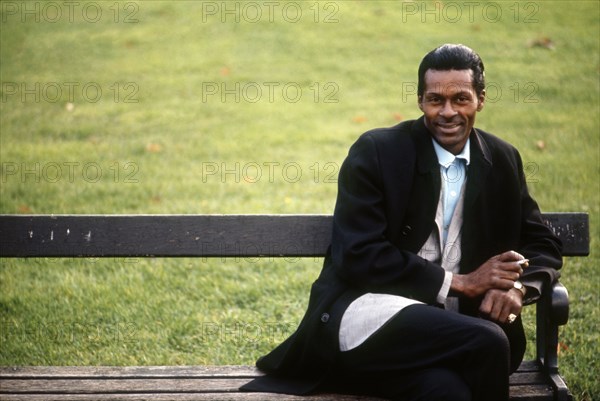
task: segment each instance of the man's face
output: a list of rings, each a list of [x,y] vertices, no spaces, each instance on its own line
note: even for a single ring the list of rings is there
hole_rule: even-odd
[[[425,86],[423,95],[418,98],[419,108],[423,111],[425,125],[439,144],[445,149],[454,154],[460,153],[464,147],[475,121],[476,113],[483,108],[485,96],[485,90],[478,97],[473,85],[472,70],[451,70],[443,71],[430,69],[426,71],[424,78]]]

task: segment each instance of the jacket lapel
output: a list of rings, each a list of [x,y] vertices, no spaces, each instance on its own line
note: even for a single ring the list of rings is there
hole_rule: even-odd
[[[417,156],[415,172],[408,205],[402,229],[403,235],[402,242],[404,247],[414,252],[418,252],[431,233],[435,224],[435,216],[441,188],[441,178],[439,172],[439,164],[431,141],[431,137],[423,122],[422,116],[414,124],[411,131],[411,136],[414,143]]]
[[[465,191],[464,210],[468,212],[473,205],[482,189],[492,166],[491,154],[486,144],[476,130],[474,129],[470,136],[470,143],[471,161],[468,169],[466,185]]]

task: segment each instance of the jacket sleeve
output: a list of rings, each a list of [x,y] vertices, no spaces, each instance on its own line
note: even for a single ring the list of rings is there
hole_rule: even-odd
[[[560,275],[559,270],[562,266],[562,243],[544,222],[537,203],[530,195],[528,190],[521,159],[517,152],[517,159],[521,188],[521,203],[522,219],[519,252],[529,260],[529,267],[525,269],[521,279],[522,283],[527,287],[527,293],[524,303],[529,304],[534,302],[540,297],[542,290],[557,280]]]
[[[444,278],[445,272],[439,265],[429,262],[413,253],[399,248],[388,239],[388,228],[390,224],[399,224],[403,222],[389,222],[386,211],[384,188],[387,183],[384,182],[376,141],[370,133],[365,133],[352,147],[340,170],[338,185],[338,194],[334,215],[331,256],[336,273],[352,287],[366,291],[401,295],[427,303],[434,304]],[[410,155],[411,160],[403,160],[400,164],[412,178],[414,167],[414,155]],[[410,196],[408,187],[405,196]]]

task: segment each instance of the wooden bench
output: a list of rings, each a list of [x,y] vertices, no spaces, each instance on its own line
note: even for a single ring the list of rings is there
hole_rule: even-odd
[[[330,242],[332,216],[322,215],[0,215],[0,257],[279,257],[323,257]],[[40,367],[0,367],[0,399],[8,400],[247,400],[356,400],[365,398],[347,395],[320,394],[308,397],[283,396],[278,394],[242,393],[237,390],[239,386],[260,374],[253,366],[171,366],[119,367]],[[510,400],[571,400],[571,395],[558,370],[557,350],[559,326],[567,323],[569,310],[568,293],[563,284],[557,283],[551,288],[546,289],[536,307],[536,360],[523,362],[519,370],[510,377]],[[589,254],[589,215],[581,213],[550,213],[543,216],[546,222],[564,242],[564,256],[584,256]]]

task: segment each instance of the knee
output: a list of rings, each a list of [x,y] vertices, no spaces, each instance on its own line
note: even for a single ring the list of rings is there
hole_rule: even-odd
[[[482,320],[478,328],[475,342],[477,343],[479,349],[487,353],[493,353],[506,356],[510,355],[510,344],[508,338],[505,333],[497,324],[487,321]]]
[[[509,341],[504,331],[497,325],[491,322],[486,321],[482,321],[482,325],[476,332],[477,334],[473,336],[473,340],[471,344],[470,356],[474,359],[470,359],[474,366],[484,371],[495,372],[494,375],[507,378],[510,371],[511,354]]]

